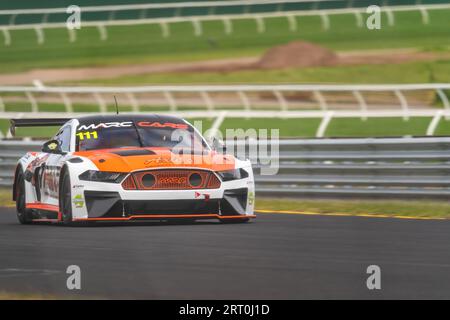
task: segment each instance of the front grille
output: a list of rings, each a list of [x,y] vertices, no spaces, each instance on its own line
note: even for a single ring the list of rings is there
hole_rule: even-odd
[[[220,187],[220,181],[214,173],[202,170],[196,170],[174,169],[170,170],[162,169],[160,170],[150,170],[133,173],[122,183],[122,187],[126,190],[178,190],[201,189],[216,189]]]

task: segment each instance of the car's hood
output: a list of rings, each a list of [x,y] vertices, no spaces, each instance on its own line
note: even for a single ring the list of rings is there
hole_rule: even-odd
[[[121,172],[129,172],[139,170],[156,168],[185,167],[206,169],[216,171],[230,170],[235,168],[235,160],[233,156],[220,154],[214,151],[205,151],[203,155],[201,153],[193,154],[189,151],[185,152],[181,155],[173,153],[167,148],[121,148],[117,149],[106,149],[100,150],[75,152],[74,155],[88,158],[97,166],[100,171]]]

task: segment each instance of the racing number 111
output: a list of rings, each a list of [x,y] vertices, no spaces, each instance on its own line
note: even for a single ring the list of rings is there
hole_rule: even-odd
[[[91,132],[81,132],[77,133],[78,138],[81,140],[88,139],[86,140],[93,139],[97,139],[98,137],[97,131],[93,131]]]

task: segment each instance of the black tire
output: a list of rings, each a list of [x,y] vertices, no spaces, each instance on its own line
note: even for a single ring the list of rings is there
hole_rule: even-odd
[[[25,182],[22,169],[19,169],[17,176],[15,194],[16,192],[16,205],[17,217],[20,223],[23,224],[28,224],[32,223],[32,210],[26,209],[25,185]]]
[[[59,196],[60,209],[62,217],[62,222],[67,225],[73,224],[72,223],[72,215],[71,188],[70,177],[67,171],[64,174],[60,188],[60,198]]]

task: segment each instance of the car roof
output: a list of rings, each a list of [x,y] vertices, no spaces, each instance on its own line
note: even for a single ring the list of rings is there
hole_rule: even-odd
[[[177,123],[175,124],[187,123],[183,119],[178,117],[166,115],[151,114],[133,115],[129,115],[125,114],[121,115],[98,115],[86,116],[77,118],[80,124],[81,125],[85,125],[101,123],[114,122],[133,122],[144,121],[166,123],[164,122]]]

